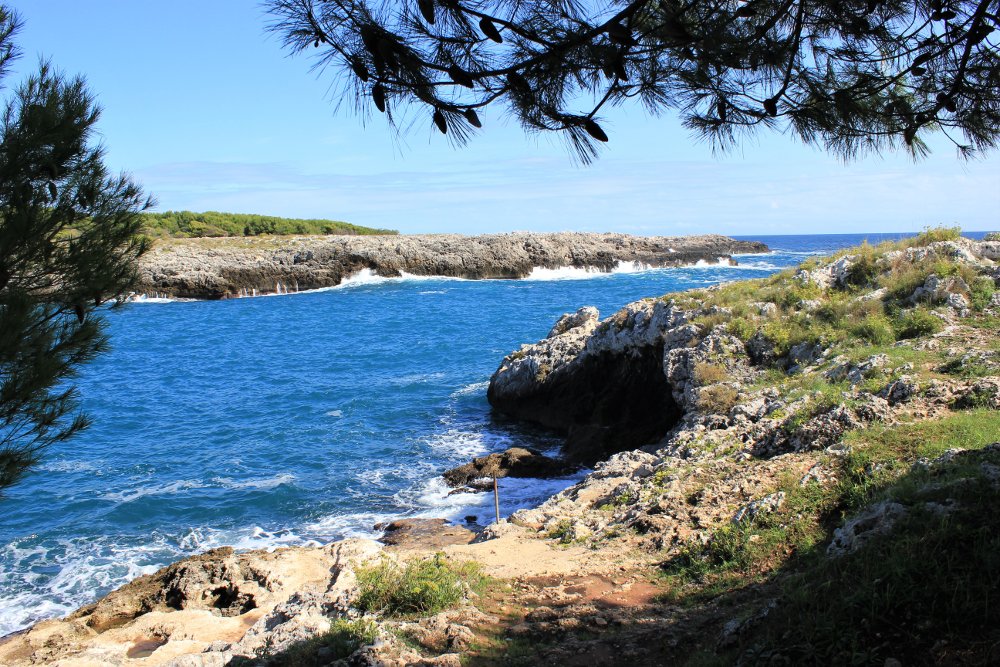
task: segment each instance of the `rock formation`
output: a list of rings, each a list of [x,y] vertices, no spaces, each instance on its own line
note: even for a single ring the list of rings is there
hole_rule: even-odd
[[[330,287],[365,269],[385,277],[398,277],[403,273],[425,276],[510,279],[527,277],[535,267],[549,268],[576,267],[610,272],[621,262],[634,262],[652,267],[679,266],[704,261],[732,261],[731,254],[768,252],[765,244],[738,240],[716,235],[681,237],[638,237],[621,234],[554,233],[515,233],[478,236],[444,235],[271,237],[192,239],[177,239],[158,243],[142,260],[140,292],[174,297],[212,299]]]

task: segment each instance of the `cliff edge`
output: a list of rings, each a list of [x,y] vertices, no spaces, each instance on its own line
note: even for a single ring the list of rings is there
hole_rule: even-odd
[[[159,242],[142,259],[140,293],[186,298],[213,299],[330,287],[365,269],[383,277],[397,277],[404,274],[482,279],[510,279],[527,277],[535,267],[550,268],[577,267],[609,272],[624,261],[652,267],[679,266],[704,261],[732,261],[732,254],[768,252],[767,246],[758,242],[738,241],[719,235],[676,237],[641,237],[618,234],[570,233],[514,233],[477,236],[454,235],[322,236],[175,239]]]

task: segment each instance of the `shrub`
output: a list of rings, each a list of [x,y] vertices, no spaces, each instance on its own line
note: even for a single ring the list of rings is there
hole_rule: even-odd
[[[983,238],[984,241],[1000,241],[1000,232],[990,232],[985,234]]]
[[[874,345],[888,345],[896,341],[896,335],[891,322],[885,316],[876,316],[868,318],[851,328],[850,333],[855,337],[865,340]]]
[[[757,331],[757,325],[750,320],[744,317],[731,319],[727,325],[727,329],[730,334],[735,336],[746,343]]]
[[[996,289],[993,279],[986,276],[977,276],[970,284],[970,300],[973,308],[978,311],[984,310],[989,304]]]
[[[737,404],[739,395],[736,389],[728,385],[717,384],[702,389],[699,395],[697,402],[698,408],[703,412],[711,414],[726,414]]]
[[[936,242],[957,240],[961,235],[961,228],[957,226],[949,227],[940,226],[938,227],[927,227],[913,239],[909,240],[906,245],[912,247],[925,246]]]
[[[875,248],[871,246],[865,241],[857,250],[857,256],[854,262],[847,271],[846,279],[846,283],[853,286],[866,287],[872,285],[881,273],[877,263],[879,255]]]
[[[404,565],[385,559],[372,566],[360,568],[357,572],[359,587],[357,605],[360,610],[371,612],[382,612],[392,615],[423,613],[434,613],[456,606],[463,598],[468,589],[481,587],[487,579],[479,572],[478,566],[472,563],[452,564],[442,558],[442,553],[432,557],[408,562]]]
[[[706,362],[697,362],[694,367],[694,378],[699,385],[707,385],[714,384],[725,381],[729,375],[725,366]]]
[[[898,316],[895,323],[896,338],[900,340],[935,334],[943,329],[943,321],[931,311],[924,308],[915,308],[909,311],[905,311]]]

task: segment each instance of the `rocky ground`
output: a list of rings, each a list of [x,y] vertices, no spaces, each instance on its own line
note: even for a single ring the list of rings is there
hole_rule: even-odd
[[[567,233],[521,233],[479,236],[445,235],[323,236],[178,239],[160,241],[142,260],[139,293],[172,297],[212,299],[330,287],[365,269],[386,277],[397,277],[402,273],[479,279],[490,278],[524,278],[536,267],[551,268],[576,267],[610,271],[621,262],[635,262],[655,267],[672,266],[731,259],[731,254],[767,252],[763,243],[740,241],[717,235],[677,237],[638,237],[621,234]]]
[[[355,539],[319,548],[237,554],[219,549],[144,577],[66,619],[47,621],[0,642],[0,664],[286,665],[433,665],[996,664],[1000,657],[1000,369],[1000,242],[969,242],[946,230],[932,230],[916,240],[874,248],[863,247],[766,279],[637,302],[603,320],[591,308],[563,317],[546,339],[505,357],[491,382],[490,398],[497,409],[566,433],[566,461],[544,462],[527,449],[483,457],[450,473],[453,485],[476,484],[477,475],[528,474],[578,462],[595,463],[591,475],[540,505],[476,532],[438,522],[400,522],[386,527],[384,543]],[[397,598],[377,598],[387,581],[407,582]],[[446,605],[432,605],[449,586],[459,591]]]

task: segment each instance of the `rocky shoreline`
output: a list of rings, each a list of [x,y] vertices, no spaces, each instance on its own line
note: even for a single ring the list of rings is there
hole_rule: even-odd
[[[731,261],[733,254],[768,252],[767,246],[760,242],[740,241],[717,235],[674,237],[641,237],[622,234],[570,233],[524,233],[473,236],[454,235],[324,236],[175,239],[158,242],[141,260],[139,294],[175,298],[218,299],[332,287],[365,270],[382,277],[397,277],[402,274],[480,279],[513,279],[526,277],[537,267],[552,269],[572,267],[609,272],[621,263],[631,262],[650,267],[682,266],[702,261]]]
[[[476,533],[442,522],[393,522],[383,543],[349,539],[326,546],[240,554],[224,549],[187,559],[133,582],[69,616],[0,640],[0,662],[7,664],[220,666],[301,664],[384,665],[538,664],[580,665],[747,664],[992,664],[1000,659],[1000,619],[997,614],[1000,480],[1000,349],[994,339],[1000,319],[1000,245],[929,233],[913,242],[850,251],[765,279],[636,301],[602,321],[594,308],[565,315],[545,339],[508,354],[491,380],[489,399],[499,412],[559,429],[567,435],[567,459],[597,462],[592,474],[534,509],[523,510]],[[486,588],[466,587],[462,603],[441,611],[398,614],[366,603],[363,580],[384,563],[471,564],[494,582]],[[453,484],[468,484],[484,474],[539,474],[559,466],[527,450],[509,450],[448,472]]]

